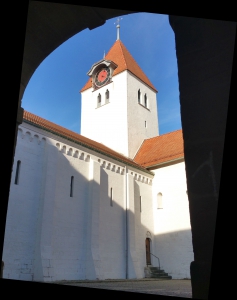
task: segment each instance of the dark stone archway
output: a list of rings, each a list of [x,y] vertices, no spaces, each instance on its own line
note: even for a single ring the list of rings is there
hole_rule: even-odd
[[[170,16],[170,23],[175,35],[179,77],[182,126],[183,128],[185,159],[193,243],[194,255],[194,261],[191,265],[192,292],[194,298],[207,299],[208,294],[218,202],[226,125],[233,56],[236,28],[236,23]],[[26,86],[30,78],[43,59],[62,43],[75,34],[88,27],[92,29],[103,24],[107,19],[131,12],[127,11],[87,7],[83,8],[77,6],[60,8],[44,2],[30,1],[29,12],[25,41],[25,50],[24,55],[20,52],[16,53],[16,57],[22,55],[22,71],[19,75],[21,82],[19,92],[11,94],[7,123],[14,124],[7,133],[9,148],[4,172],[6,182],[3,188],[3,194],[2,211],[6,212],[9,190],[16,132],[18,124],[22,121],[22,110],[20,106],[20,102]],[[5,226],[6,214],[2,217],[3,233]]]
[[[180,93],[181,115],[184,140],[184,149],[191,224],[194,255],[194,260],[190,267],[193,297],[202,299],[207,297],[209,289],[209,284],[211,269],[219,194],[227,117],[233,59],[236,28],[236,23],[223,21],[170,16],[170,23],[175,33]]]

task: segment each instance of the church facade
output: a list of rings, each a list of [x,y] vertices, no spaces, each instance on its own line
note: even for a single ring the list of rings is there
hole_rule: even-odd
[[[147,266],[155,266],[165,270],[173,278],[190,278],[189,267],[193,257],[182,135],[181,130],[159,136],[156,97],[157,91],[120,40],[118,38],[105,57],[100,61],[92,65],[88,73],[89,79],[81,90],[81,134],[75,133],[29,112],[24,111],[24,121],[19,127],[11,184],[4,243],[3,258],[4,263],[3,278],[42,281],[101,279],[143,278],[148,275],[145,270]]]

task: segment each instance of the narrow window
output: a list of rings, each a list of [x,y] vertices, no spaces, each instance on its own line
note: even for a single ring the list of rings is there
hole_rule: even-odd
[[[147,126],[147,122],[145,120],[145,129]]]
[[[138,91],[138,103],[140,103],[140,99],[141,95],[140,88]]]
[[[21,161],[19,160],[18,159],[17,164],[15,178],[15,184],[19,184],[19,179],[20,169]]]
[[[99,92],[97,99],[97,105],[98,107],[101,106],[101,94]]]
[[[142,197],[140,195],[140,212],[142,212]]]
[[[157,209],[163,209],[163,206],[162,193],[158,193],[157,196]]]
[[[70,190],[70,197],[73,197],[73,186],[74,180],[74,176],[71,176]]]
[[[144,98],[144,106],[147,107],[147,95],[145,93]]]
[[[109,101],[109,90],[107,88],[105,95],[106,103],[110,102]]]
[[[111,187],[110,192],[110,205],[112,208],[113,204],[113,190]]]

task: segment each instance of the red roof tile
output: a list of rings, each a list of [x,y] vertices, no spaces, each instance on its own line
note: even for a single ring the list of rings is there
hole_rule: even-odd
[[[138,164],[131,159],[109,148],[102,144],[85,137],[79,134],[69,130],[63,127],[49,121],[31,113],[24,110],[23,119],[23,121],[25,121],[31,124],[39,127],[47,131],[49,131],[57,135],[64,137],[64,138],[73,140],[73,141],[93,150],[109,156],[115,159],[131,165],[142,170],[147,172],[147,170],[143,167]]]
[[[145,140],[143,142],[134,159],[134,161],[142,166],[147,168],[155,165],[161,163],[167,162],[176,159],[185,157],[184,156],[183,143],[183,139],[182,130],[179,130],[159,136]]]
[[[117,40],[111,48],[105,57],[106,60],[110,60],[117,64],[118,66],[115,70],[113,74],[113,76],[114,76],[120,73],[125,70],[129,71],[145,83],[150,87],[157,92],[156,88],[153,85],[134,59],[132,56],[121,41],[122,40]],[[82,92],[91,87],[92,87],[92,80],[90,77],[85,86],[81,89],[81,93]]]

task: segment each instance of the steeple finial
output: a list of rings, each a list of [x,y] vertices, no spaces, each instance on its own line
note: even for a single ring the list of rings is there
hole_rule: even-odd
[[[116,28],[117,26],[117,40],[121,39],[120,38],[120,30],[119,32],[120,27],[119,22],[123,19],[121,18],[117,18],[116,22],[114,24],[118,23],[117,24]]]
[[[105,59],[105,51],[104,49],[104,54],[103,59]]]

